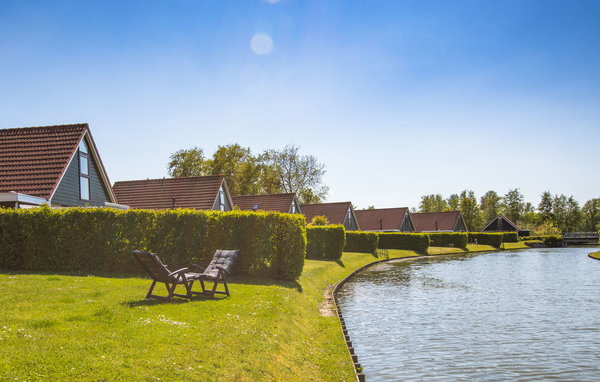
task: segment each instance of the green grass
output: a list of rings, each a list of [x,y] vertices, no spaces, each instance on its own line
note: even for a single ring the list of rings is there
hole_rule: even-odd
[[[598,252],[590,253],[589,256],[591,257],[595,259],[596,259],[600,260],[600,251],[596,251]]]
[[[140,278],[112,278],[31,274],[0,274],[0,380],[137,380],[148,381],[159,380],[275,380],[279,381],[310,380],[354,380],[354,373],[337,318],[326,308],[324,291],[354,270],[377,259],[369,254],[345,253],[339,262],[307,260],[301,277],[297,283],[260,282],[238,279],[230,283],[231,297],[208,300],[198,298],[190,302],[180,298],[169,304],[143,300],[151,281]],[[413,251],[392,251],[390,257],[415,256]],[[155,294],[165,289],[158,285]]]
[[[463,253],[483,252],[488,251],[498,251],[499,249],[493,246],[488,245],[476,244],[467,244],[467,249],[452,247],[429,247],[427,254],[430,255],[458,254]],[[529,247],[522,243],[504,243],[503,246],[505,250],[518,249],[525,249]]]

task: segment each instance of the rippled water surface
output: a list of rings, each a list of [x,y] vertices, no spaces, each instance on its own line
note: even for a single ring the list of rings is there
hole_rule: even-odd
[[[479,380],[526,381],[533,380],[600,381],[600,261],[588,258],[587,254],[598,249],[582,248],[556,248],[439,258],[430,258],[407,262],[391,262],[378,265],[360,273],[342,288],[338,296],[353,345],[368,381],[417,380],[461,380],[468,381]]]

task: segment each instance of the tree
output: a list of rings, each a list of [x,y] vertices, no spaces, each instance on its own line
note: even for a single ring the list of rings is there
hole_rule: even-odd
[[[440,194],[429,194],[431,195],[422,196],[421,201],[419,207],[419,212],[427,213],[432,212],[441,212],[447,208],[447,204],[442,195]]]
[[[552,214],[553,206],[553,199],[551,194],[549,191],[545,191],[541,196],[541,200],[538,206],[538,210],[540,214],[541,221],[552,220],[553,218]]]
[[[543,236],[554,235],[556,236],[561,235],[561,230],[555,226],[553,222],[550,220],[546,220],[534,230],[534,235],[539,236]]]
[[[524,212],[519,223],[519,227],[522,229],[527,229],[532,230],[536,227],[539,220],[539,217],[535,210],[533,206],[530,202],[526,202],[524,209]]]
[[[268,150],[263,154],[262,159],[264,165],[268,167],[271,175],[279,184],[279,192],[296,193],[301,203],[319,202],[324,200],[329,188],[322,183],[322,178],[325,173],[325,165],[318,162],[314,156],[310,155],[298,155],[299,148],[288,144],[283,150]]]
[[[510,189],[507,193],[503,198],[503,212],[505,216],[517,225],[523,213],[524,209],[524,196],[520,193],[518,188]]]
[[[168,167],[168,172],[171,177],[180,177],[199,176],[206,175],[207,168],[206,167],[206,160],[204,157],[203,150],[197,147],[185,150],[180,150],[171,155]]]
[[[581,211],[578,202],[574,199],[572,195],[567,199],[566,209],[565,222],[565,232],[572,232],[576,231],[580,223],[581,217]]]
[[[480,198],[480,205],[481,215],[484,222],[486,224],[492,221],[498,214],[500,210],[501,204],[501,197],[494,191],[490,190]]]
[[[600,230],[600,198],[596,198],[588,201],[584,204],[581,210],[582,218],[582,230],[587,231],[595,231]]]
[[[460,200],[460,198],[458,194],[451,194],[447,201],[447,207],[444,209],[447,210],[454,211],[459,210]]]
[[[225,175],[228,186],[232,195],[253,195],[261,193],[262,189],[262,184],[261,184],[263,168],[258,159],[251,154],[250,148],[243,148],[238,143],[225,146],[219,146],[213,156],[212,160],[207,161],[206,166],[210,175]]]
[[[566,196],[562,193],[560,196],[556,195],[553,200],[553,208],[552,212],[554,224],[559,230],[564,231],[566,230],[567,214],[567,205],[568,201]]]
[[[459,207],[468,229],[472,231],[478,231],[482,229],[482,221],[478,204],[474,192],[470,190],[465,190],[460,193],[459,199]]]
[[[310,223],[310,225],[317,226],[324,226],[329,225],[329,221],[327,217],[323,215],[317,215],[313,217]]]

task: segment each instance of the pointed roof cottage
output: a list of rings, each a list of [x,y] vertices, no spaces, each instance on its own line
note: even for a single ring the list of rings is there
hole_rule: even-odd
[[[362,230],[369,231],[396,232],[414,232],[415,230],[408,208],[405,207],[401,208],[388,208],[380,209],[358,210],[355,211],[355,215]]]
[[[231,210],[233,204],[224,176],[220,175],[212,176],[184,177],[126,181],[115,182],[113,187],[117,200],[121,203],[137,209],[163,209],[186,208],[205,210],[211,209],[225,211]]]
[[[351,202],[338,202],[336,203],[306,204],[300,206],[302,213],[305,215],[307,223],[311,223],[312,219],[316,216],[326,216],[330,224],[343,224],[346,230],[360,230],[360,227],[355,215]]]
[[[0,130],[0,206],[17,207],[29,207],[46,203],[52,206],[103,206],[117,203],[112,188],[89,128],[88,123],[76,124],[4,129]]]
[[[447,211],[443,212],[421,213],[411,213],[411,216],[416,232],[466,232],[467,230],[466,224],[462,215],[461,211]]]
[[[275,211],[285,213],[301,213],[295,193],[286,193],[282,194],[251,195],[243,196],[233,196],[232,199],[234,205],[244,211],[255,211],[259,210],[266,211]]]

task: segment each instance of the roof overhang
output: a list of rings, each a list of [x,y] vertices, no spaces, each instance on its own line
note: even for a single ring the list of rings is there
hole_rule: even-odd
[[[11,192],[0,193],[0,202],[9,202],[22,203],[36,205],[40,205],[48,202],[46,199],[26,194],[18,193],[14,191],[9,191]]]

